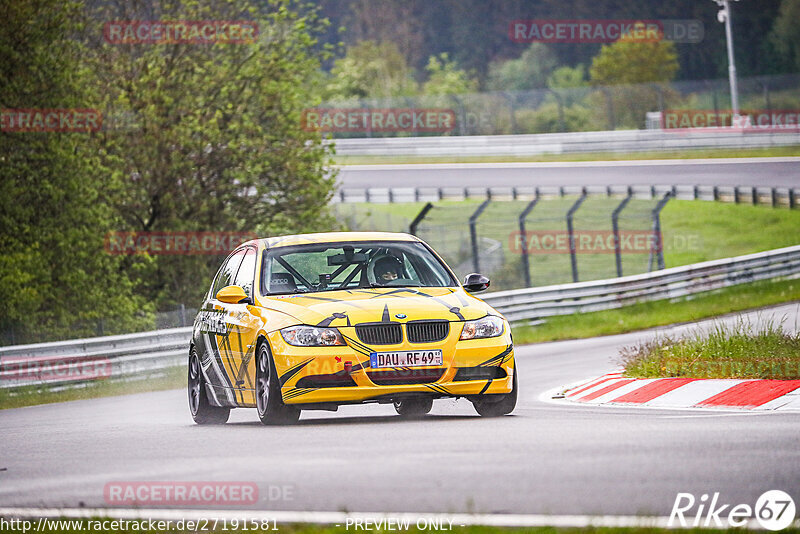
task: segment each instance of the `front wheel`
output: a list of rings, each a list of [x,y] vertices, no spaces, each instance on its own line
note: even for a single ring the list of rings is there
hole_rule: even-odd
[[[212,406],[208,401],[204,377],[201,370],[199,358],[195,349],[192,349],[189,360],[188,379],[188,397],[190,410],[194,421],[198,424],[222,424],[228,421],[230,412],[230,408]]]
[[[473,400],[474,407],[478,414],[484,417],[497,417],[509,414],[514,410],[517,401],[518,391],[517,369],[515,367],[512,382],[512,390],[509,394],[489,395]]]
[[[296,422],[299,418],[301,410],[284,404],[281,397],[279,378],[267,344],[264,342],[259,345],[256,364],[256,401],[259,420],[265,425],[286,424]]]
[[[433,399],[430,397],[421,397],[417,398],[409,398],[393,402],[395,410],[400,416],[410,418],[416,418],[421,417],[428,413],[432,409]]]

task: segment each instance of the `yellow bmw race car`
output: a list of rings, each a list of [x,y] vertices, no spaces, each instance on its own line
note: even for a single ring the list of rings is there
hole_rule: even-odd
[[[512,338],[508,322],[489,305],[469,294],[489,287],[489,280],[480,274],[469,274],[462,288],[448,265],[426,244],[410,234],[362,232],[295,235],[254,240],[239,246],[222,264],[195,319],[189,357],[188,388],[190,410],[196,423],[226,423],[231,407],[255,407],[263,424],[296,422],[302,409],[336,410],[341,404],[392,403],[401,416],[421,416],[431,411],[433,399],[467,397],[481,416],[502,416],[514,410],[518,392]]]

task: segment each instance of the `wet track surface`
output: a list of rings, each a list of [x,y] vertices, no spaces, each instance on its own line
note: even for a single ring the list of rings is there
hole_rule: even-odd
[[[543,392],[613,370],[618,348],[654,334],[650,332],[518,347],[515,352],[522,388],[514,415],[496,419],[480,419],[466,400],[438,400],[430,415],[419,421],[401,421],[389,405],[346,406],[338,412],[305,412],[297,426],[263,428],[252,409],[235,410],[228,425],[208,427],[194,426],[188,412],[184,390],[176,390],[0,411],[0,506],[104,506],[103,486],[113,481],[248,481],[259,485],[259,502],[245,509],[411,512],[469,512],[571,514],[669,514],[677,492],[720,493],[721,503],[754,503],[759,494],[770,489],[782,489],[800,501],[800,414],[590,407],[546,400]],[[751,315],[755,320],[786,317],[785,327],[796,328],[800,305],[794,304]],[[289,491],[278,496],[278,487]]]

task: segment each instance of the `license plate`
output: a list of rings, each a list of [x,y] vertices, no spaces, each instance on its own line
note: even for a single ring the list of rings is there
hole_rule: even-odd
[[[370,364],[372,368],[389,368],[400,367],[423,366],[439,366],[443,365],[443,354],[441,349],[435,350],[402,351],[382,352],[374,352],[370,354]]]

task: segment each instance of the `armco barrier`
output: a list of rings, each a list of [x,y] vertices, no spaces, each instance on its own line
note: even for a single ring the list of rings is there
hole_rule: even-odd
[[[800,245],[760,253],[699,263],[642,274],[612,279],[498,292],[485,295],[483,299],[502,313],[511,321],[533,320],[550,316],[612,309],[639,302],[682,297],[749,282],[768,279],[795,277],[800,275]]]
[[[701,129],[661,130],[630,130],[514,135],[411,137],[335,139],[336,153],[340,156],[409,156],[416,157],[439,156],[461,157],[468,156],[522,156],[595,152],[677,151],[691,149],[713,149],[752,148],[800,145],[800,135],[798,131],[774,133],[738,131],[722,128],[705,128]]]
[[[800,245],[753,254],[705,262],[620,278],[490,293],[481,297],[513,322],[538,319],[550,316],[617,308],[639,302],[688,296],[752,281],[800,276]],[[192,328],[187,327],[133,334],[0,348],[0,388],[30,385],[63,385],[76,384],[75,380],[37,380],[16,378],[14,365],[8,367],[7,363],[26,358],[42,358],[97,357],[109,360],[111,367],[110,378],[125,380],[140,378],[171,367],[185,365]]]
[[[0,388],[42,384],[53,386],[62,386],[82,382],[72,377],[85,365],[96,365],[98,359],[108,360],[110,367],[107,378],[125,380],[142,377],[173,367],[185,364],[188,354],[188,348],[192,327],[184,327],[131,334],[72,340],[48,343],[12,346],[0,348]],[[32,360],[37,360],[32,364],[43,367],[49,376],[46,380],[37,380],[21,369],[19,363]]]
[[[800,187],[788,187],[689,185],[610,185],[608,186],[573,186],[463,187],[349,188],[340,188],[332,199],[333,203],[395,203],[457,201],[469,199],[514,200],[530,200],[540,196],[558,197],[585,192],[590,196],[616,196],[630,194],[639,199],[654,199],[670,192],[672,198],[679,200],[697,200],[796,208],[800,202]]]

